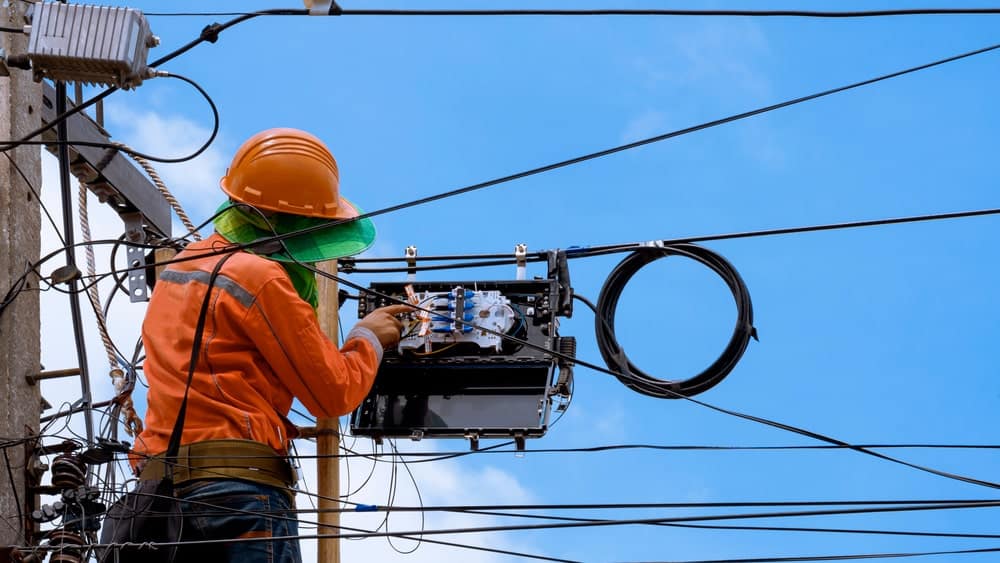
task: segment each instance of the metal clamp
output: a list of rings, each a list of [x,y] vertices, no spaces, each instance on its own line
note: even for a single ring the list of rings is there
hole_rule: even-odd
[[[516,274],[516,280],[522,280],[526,279],[526,263],[527,245],[523,243],[520,243],[515,246],[515,257],[517,265]]]
[[[319,16],[340,15],[341,9],[335,0],[305,0],[305,6],[309,11],[309,16]]]
[[[478,451],[480,446],[480,437],[478,433],[474,432],[469,432],[464,436],[469,440],[470,444],[470,451]]]
[[[405,256],[407,264],[407,281],[415,281],[416,277],[416,266],[417,248],[414,244],[406,247],[405,252]]]

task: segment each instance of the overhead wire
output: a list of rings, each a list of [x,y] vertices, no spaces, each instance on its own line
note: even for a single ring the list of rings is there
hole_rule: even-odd
[[[749,501],[645,502],[567,503],[515,503],[503,504],[395,506],[358,504],[356,509],[340,509],[344,512],[362,512],[383,511],[406,512],[485,512],[510,513],[510,511],[563,510],[579,511],[584,510],[640,510],[663,509],[766,508],[823,507],[860,507],[862,511],[849,513],[866,513],[865,509],[869,507],[894,507],[901,512],[908,512],[907,507],[913,507],[916,511],[928,509],[936,510],[945,505],[955,509],[964,506],[969,508],[1000,507],[1000,499],[860,499],[852,500]],[[812,515],[796,512],[793,516]],[[839,515],[848,513],[837,513],[820,515]]]
[[[220,125],[220,119],[218,109],[213,99],[197,82],[183,75],[164,71],[158,71],[157,76],[177,79],[185,82],[194,87],[209,105],[213,118],[213,125],[208,138],[196,149],[190,153],[179,157],[164,157],[153,155],[136,150],[118,142],[100,142],[68,139],[50,140],[38,140],[24,139],[14,142],[14,146],[27,145],[61,146],[65,145],[104,148],[117,150],[136,158],[162,163],[180,163],[192,160],[207,150],[217,136]]]
[[[15,169],[35,198],[44,214],[47,218],[56,236],[65,247],[66,243],[62,233],[41,197],[40,191],[34,186],[20,166],[18,165],[17,161],[6,152],[2,153]]]
[[[839,561],[921,557],[941,555],[956,555],[989,553],[1000,552],[1000,546],[990,548],[961,549],[951,550],[897,552],[839,555],[764,557],[689,560],[681,561],[672,561],[668,563],[783,563],[821,561]]]
[[[847,447],[847,445],[843,446],[846,447]]]
[[[665,133],[529,169],[387,207],[348,219],[334,220],[289,233],[274,236],[269,240],[280,240],[328,228],[337,225],[391,213],[472,192],[596,159],[655,143],[704,130],[832,95],[954,62],[1000,49],[1000,44],[995,44],[912,67],[795,98]]]
[[[299,519],[293,516],[284,516],[281,512],[297,513],[301,511],[259,511],[242,509],[230,506],[220,505],[200,500],[189,499],[183,501],[193,505],[218,509],[218,514],[243,514],[281,520]],[[517,556],[525,558],[552,561],[569,561],[564,559],[560,559],[514,551],[426,538],[426,542],[445,546]],[[355,532],[359,538],[372,533],[366,530],[340,525],[336,526],[316,521],[306,521],[307,524],[314,525],[318,528],[334,528]],[[152,547],[157,547],[180,544],[187,545],[195,545],[217,543],[213,540],[187,540],[182,542],[144,542]],[[263,541],[277,541],[293,539],[323,538],[325,534],[306,535],[300,534],[295,536],[275,537],[271,538],[259,537],[252,539]],[[375,534],[379,537],[392,537],[407,538],[411,534],[387,533],[385,534]],[[95,544],[89,548],[114,547],[121,544]],[[142,496],[151,497],[160,497],[160,495],[148,493],[136,493]],[[320,495],[314,495],[318,498],[327,498]]]
[[[159,542],[151,545],[161,546],[184,545],[208,545],[227,542],[239,543],[263,541],[276,541],[290,539],[306,539],[370,537],[429,535],[449,535],[519,531],[585,528],[598,528],[615,526],[655,524],[660,523],[742,520],[749,519],[801,517],[922,511],[951,510],[969,508],[990,508],[1000,506],[1000,501],[990,501],[973,505],[968,503],[895,507],[875,507],[823,510],[701,515],[686,516],[616,519],[605,519],[581,521],[563,521],[540,524],[497,525],[434,529],[418,531],[394,532],[360,532],[288,536],[231,538],[215,540],[194,540],[187,542]],[[255,513],[236,509],[227,509],[233,511]],[[110,547],[104,543],[93,547]]]
[[[15,506],[16,506],[18,527],[16,528],[18,541],[24,540],[24,534],[26,522],[24,516],[18,488],[14,475],[8,452],[6,447],[3,447],[2,453],[8,477],[8,481],[11,489]],[[9,523],[5,517],[4,521]]]
[[[853,446],[869,449],[945,449],[1000,450],[1000,444],[942,444],[920,443],[858,443],[845,446],[831,444],[752,446],[724,445],[676,445],[654,444],[616,444],[582,447],[548,448],[527,448],[522,450],[500,449],[495,446],[472,451],[399,452],[398,455],[409,458],[431,458],[427,460],[409,461],[417,464],[423,461],[436,461],[480,453],[505,454],[520,453],[531,454],[560,453],[595,453],[628,450],[720,452],[735,452],[758,451],[766,452],[785,451],[836,450],[849,449]],[[336,454],[339,458],[376,457],[380,454],[350,452],[346,454]]]
[[[384,214],[420,205],[541,173],[694,132],[833,94],[992,51],[1000,48],[997,44],[869,79],[734,115],[622,145],[516,173],[388,207],[360,215],[353,219],[332,221],[298,231],[274,236],[262,243],[288,238],[343,223]],[[838,228],[851,228],[859,226],[974,216],[1000,213],[1000,209],[969,211],[910,218],[902,218],[880,222],[861,222],[808,228],[785,229],[726,235],[716,235],[709,238],[697,237],[668,241],[674,243],[781,234]],[[238,18],[226,24],[223,28],[247,19]],[[180,49],[165,59],[178,55],[184,50]],[[246,248],[251,245],[236,245],[233,249]],[[591,249],[587,254],[592,255],[601,249]],[[205,39],[200,39],[190,43],[191,47]],[[506,259],[498,264],[507,263]],[[570,257],[579,253],[573,252]]]
[[[802,501],[711,503],[661,503],[581,505],[496,505],[492,506],[392,507],[365,507],[365,512],[376,510],[398,511],[416,510],[424,513],[433,510],[480,514],[484,515],[538,518],[561,521],[555,525],[499,526],[430,531],[431,534],[460,533],[522,529],[534,529],[635,524],[650,524],[742,519],[775,518],[825,515],[858,514],[995,507],[1000,506],[1000,501],[964,499],[955,501],[941,500],[911,500],[891,501],[875,500],[853,501]],[[497,510],[548,508],[552,509],[609,508],[689,507],[786,506],[831,506],[861,505],[857,508],[732,514],[721,514],[660,518],[626,519],[585,519],[555,516],[514,514]],[[402,537],[413,536],[413,532],[391,532],[387,529],[385,534],[366,532],[338,535],[345,537]],[[217,507],[225,513],[238,513],[256,514],[267,517],[289,518],[269,512],[239,510],[228,507]],[[303,538],[316,537],[331,537],[325,533],[314,536],[298,536]],[[209,506],[213,505],[196,501],[191,501]],[[298,513],[309,512],[302,510],[292,511]],[[340,526],[341,529],[357,530]],[[429,539],[430,543],[441,543]],[[195,544],[212,542],[190,542]]]
[[[423,537],[418,535],[414,540],[415,544],[410,550],[404,550],[396,547],[392,542],[392,535],[385,538],[392,549],[401,555],[406,555],[414,553],[421,546]],[[408,464],[405,459],[399,458],[413,485],[418,501],[418,506],[423,507],[423,499],[417,482]],[[420,509],[420,529],[423,530],[426,525],[425,512]],[[397,453],[397,449],[394,440],[389,440],[390,447],[393,451],[393,453]],[[389,513],[387,511],[385,521],[386,532],[389,532]],[[396,466],[394,463],[393,469],[395,475]],[[394,456],[393,460],[397,459]]]
[[[863,454],[923,472],[958,481],[994,489],[1000,489],[1000,483],[966,476],[907,461],[876,451],[854,446],[842,440],[817,432],[796,426],[722,407],[688,396],[676,392],[666,386],[655,391],[666,396],[682,399],[716,412],[804,436],[827,443],[844,447]],[[479,326],[478,329],[511,341],[549,354],[555,358],[574,362],[578,365],[619,378],[628,378],[629,374],[551,350],[535,343]],[[337,275],[297,262],[318,274],[335,280],[340,284],[350,287],[358,291],[375,294],[388,303],[409,305],[417,310],[425,310],[432,314],[430,310],[415,306],[392,296],[381,294]],[[458,324],[467,323],[456,318]]]
[[[805,436],[821,441],[846,447],[854,451],[914,469],[946,478],[995,489],[1000,489],[1000,484],[936,469],[931,467],[910,462],[872,450],[850,446],[847,442],[816,432],[768,419],[717,406],[674,391],[668,386],[656,387],[655,392],[662,395],[686,400],[714,411]],[[630,374],[601,366],[556,352],[519,338],[481,327],[477,327],[481,330],[550,354],[557,358],[574,362],[579,365],[620,378],[630,378]],[[429,310],[361,286],[334,274],[297,260],[293,259],[295,263],[314,272],[358,291],[375,294],[391,303],[407,304],[415,309],[434,313]],[[268,218],[253,206],[247,205],[246,207],[259,214],[272,233],[276,233]],[[278,247],[270,252],[282,250],[288,251],[282,238],[275,236]],[[466,321],[456,320],[462,325]],[[654,390],[647,389],[651,394]]]
[[[931,15],[1000,15],[1000,8],[930,8],[905,8],[878,10],[829,11],[809,10],[753,10],[695,9],[549,9],[362,9],[334,8],[329,16],[658,16],[741,17],[786,17],[809,18],[860,18]],[[183,12],[146,12],[145,15],[154,17],[233,16],[263,15],[258,12],[210,12],[187,11]],[[285,13],[272,15],[311,15],[307,10],[289,10]]]
[[[792,532],[838,534],[881,535],[916,537],[928,537],[978,539],[1000,539],[1000,534],[971,533],[955,532],[939,532],[908,530],[892,530],[849,528],[829,528],[778,526],[719,525],[671,523],[666,525],[671,527],[699,529],[779,532]]]

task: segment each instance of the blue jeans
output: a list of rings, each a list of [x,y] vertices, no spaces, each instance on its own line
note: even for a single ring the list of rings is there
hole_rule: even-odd
[[[253,541],[232,542],[181,546],[175,561],[189,563],[201,561],[251,563],[302,563],[297,539],[269,540],[265,538],[298,535],[297,516],[292,510],[291,499],[283,490],[266,485],[233,479],[191,481],[177,485],[176,496],[180,499],[184,518],[182,541],[247,538]]]

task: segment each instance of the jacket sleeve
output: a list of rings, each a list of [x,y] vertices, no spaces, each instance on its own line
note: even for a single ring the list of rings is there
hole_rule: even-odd
[[[312,307],[300,298],[288,279],[276,278],[264,284],[247,312],[247,329],[258,350],[277,376],[293,395],[314,415],[320,417],[334,417],[349,413],[358,406],[370,390],[381,359],[382,351],[374,334],[364,329],[352,329],[342,349],[338,350],[334,343],[323,334]]]

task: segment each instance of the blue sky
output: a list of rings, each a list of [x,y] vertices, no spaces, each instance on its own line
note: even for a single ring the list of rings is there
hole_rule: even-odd
[[[241,140],[273,125],[306,128],[326,140],[340,163],[343,192],[368,211],[993,44],[999,16],[929,16],[854,20],[701,18],[261,18],[241,25],[163,67],[198,81],[219,104],[221,135],[207,154],[188,165],[158,167],[196,222],[208,217],[221,200],[216,181]],[[394,256],[413,243],[423,255],[511,251],[520,241],[537,250],[992,207],[995,199],[997,57],[993,53],[505,185],[377,218],[380,239],[369,255]],[[859,443],[995,443],[1000,385],[995,359],[998,314],[995,217],[708,243],[733,263],[750,288],[759,336],[728,379],[698,399]],[[628,452],[592,454],[483,455],[413,467],[427,504],[733,501],[997,498],[995,491],[928,475],[851,452]],[[563,558],[593,561],[679,560],[991,548],[996,540],[682,529],[634,526],[446,538]],[[664,378],[684,377],[712,361],[724,345],[736,313],[723,283],[692,263],[666,259],[644,268],[625,289],[616,323],[619,339],[637,366]],[[778,445],[814,442],[678,401],[657,400],[633,393],[609,376],[578,368],[574,401],[563,420],[530,447],[581,447],[611,444]],[[178,155],[204,138],[211,124],[205,103],[182,82],[158,79],[109,99],[108,130],[141,151]],[[961,511],[816,518],[767,524],[960,532],[995,532],[996,508]],[[936,468],[996,481],[1000,457],[991,451],[894,450],[887,453]],[[345,544],[348,556],[410,561],[506,561],[501,557],[424,545],[411,556],[396,555],[381,538]],[[152,59],[189,40],[215,18],[149,18],[162,43]],[[573,261],[570,268],[576,292],[593,300],[620,256]],[[560,333],[578,337],[580,357],[599,363],[590,311],[579,305]],[[572,7],[750,7],[742,3],[574,2]],[[351,500],[384,503],[389,467],[380,467],[372,484]],[[587,517],[632,518],[707,513],[703,510],[591,512]],[[423,275],[421,279],[514,277],[513,268]],[[897,4],[884,2],[811,2],[809,9],[868,9]],[[488,521],[468,516],[435,516],[427,527],[475,526]],[[130,3],[145,11],[202,9],[203,2]],[[464,450],[462,441],[399,444],[403,449]],[[123,341],[135,340],[141,305],[118,314],[134,321],[121,329]],[[216,2],[211,9],[236,10],[277,7],[263,2]],[[438,7],[438,1],[344,6],[349,7]],[[417,501],[405,477],[398,492],[403,504]],[[415,529],[420,522],[400,516],[393,529]],[[992,560],[988,554],[939,558],[973,562]],[[760,1],[753,9],[803,6]],[[366,462],[352,462],[352,474],[368,473]]]

